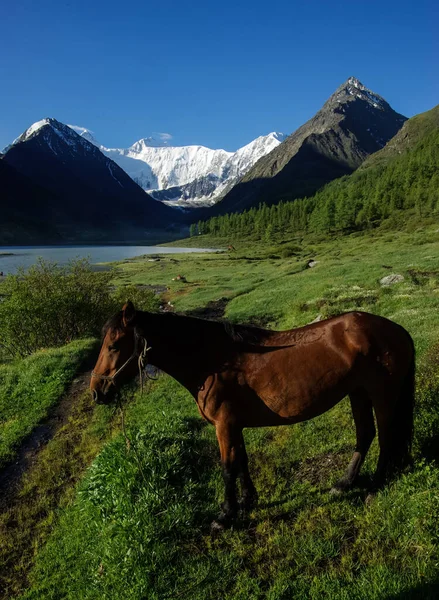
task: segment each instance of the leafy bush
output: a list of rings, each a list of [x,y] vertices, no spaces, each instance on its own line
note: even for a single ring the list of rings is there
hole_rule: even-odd
[[[8,275],[0,289],[4,299],[0,303],[0,345],[5,353],[13,357],[29,355],[41,348],[61,346],[75,339],[98,335],[103,324],[111,314],[120,309],[123,303],[129,298],[138,303],[140,308],[154,309],[158,302],[150,290],[130,287],[115,291],[110,284],[113,275],[111,271],[95,272],[87,259],[77,259],[63,266],[41,260],[27,271],[21,270],[15,275]]]

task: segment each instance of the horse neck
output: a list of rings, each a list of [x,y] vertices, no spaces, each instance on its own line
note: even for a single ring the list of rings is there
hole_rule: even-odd
[[[191,317],[169,314],[139,313],[139,327],[147,340],[149,346],[151,346],[149,361],[155,366],[172,376],[193,393],[197,386],[202,384],[208,372],[214,371],[217,364],[221,363],[223,355],[231,343],[222,324]]]

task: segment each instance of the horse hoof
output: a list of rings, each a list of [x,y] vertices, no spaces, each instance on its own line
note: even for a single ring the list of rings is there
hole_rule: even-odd
[[[333,487],[332,487],[329,493],[332,496],[339,496],[343,494],[344,491],[345,490],[340,487],[335,486]]]
[[[216,519],[212,521],[211,526],[211,533],[216,534],[223,531],[228,528],[230,528],[236,515],[236,511],[232,512],[226,512],[222,511]]]

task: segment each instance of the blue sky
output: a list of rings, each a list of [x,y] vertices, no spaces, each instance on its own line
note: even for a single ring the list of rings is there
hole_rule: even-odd
[[[90,128],[99,141],[109,147],[126,147],[138,139],[158,132],[170,134],[175,145],[197,144],[233,150],[270,131],[292,132],[315,113],[334,90],[352,74],[384,98],[399,112],[408,116],[427,110],[439,102],[438,49],[439,10],[436,1],[339,1],[335,0],[267,1],[178,2],[162,0],[122,2],[94,0],[20,0],[12,4],[3,0],[0,23],[0,149],[36,121],[51,115],[61,121]]]

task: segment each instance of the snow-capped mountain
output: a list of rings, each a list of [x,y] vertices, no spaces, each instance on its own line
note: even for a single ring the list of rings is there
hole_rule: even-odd
[[[184,146],[180,147],[158,146],[151,146],[149,140],[141,139],[127,149],[102,149],[104,153],[117,163],[145,190],[165,189],[169,187],[183,185],[207,174],[220,175],[223,165],[232,153],[221,150],[214,150],[201,146]]]
[[[287,136],[281,133],[273,132],[267,135],[259,137],[233,153],[229,153],[225,161],[221,164],[219,169],[211,170],[205,175],[199,176],[186,184],[177,186],[170,186],[149,192],[155,199],[160,200],[171,206],[191,207],[198,206],[209,206],[216,203],[225,193],[233,187],[237,182],[257,161],[279,145]]]
[[[21,175],[29,190],[35,188],[39,192],[25,197],[25,192],[16,189],[12,197],[20,198],[20,207],[7,207],[18,211],[18,223],[22,218],[30,221],[47,221],[62,239],[105,239],[122,240],[143,238],[146,230],[163,227],[175,222],[176,212],[155,201],[136,184],[118,165],[102,153],[100,149],[83,135],[79,135],[70,127],[52,118],[48,118],[35,123],[19,136],[6,150],[1,162],[13,169],[6,174],[10,180],[17,181]]]
[[[281,143],[286,138],[284,134],[274,132],[265,136],[261,136],[235,152],[230,152],[220,149],[211,149],[200,145],[186,146],[170,146],[167,142],[150,137],[141,139],[126,149],[108,148],[98,143],[89,129],[76,126],[70,126],[82,137],[95,144],[104,154],[115,162],[141,187],[157,200],[161,200],[170,205],[183,207],[211,205],[251,168],[254,163]]]

